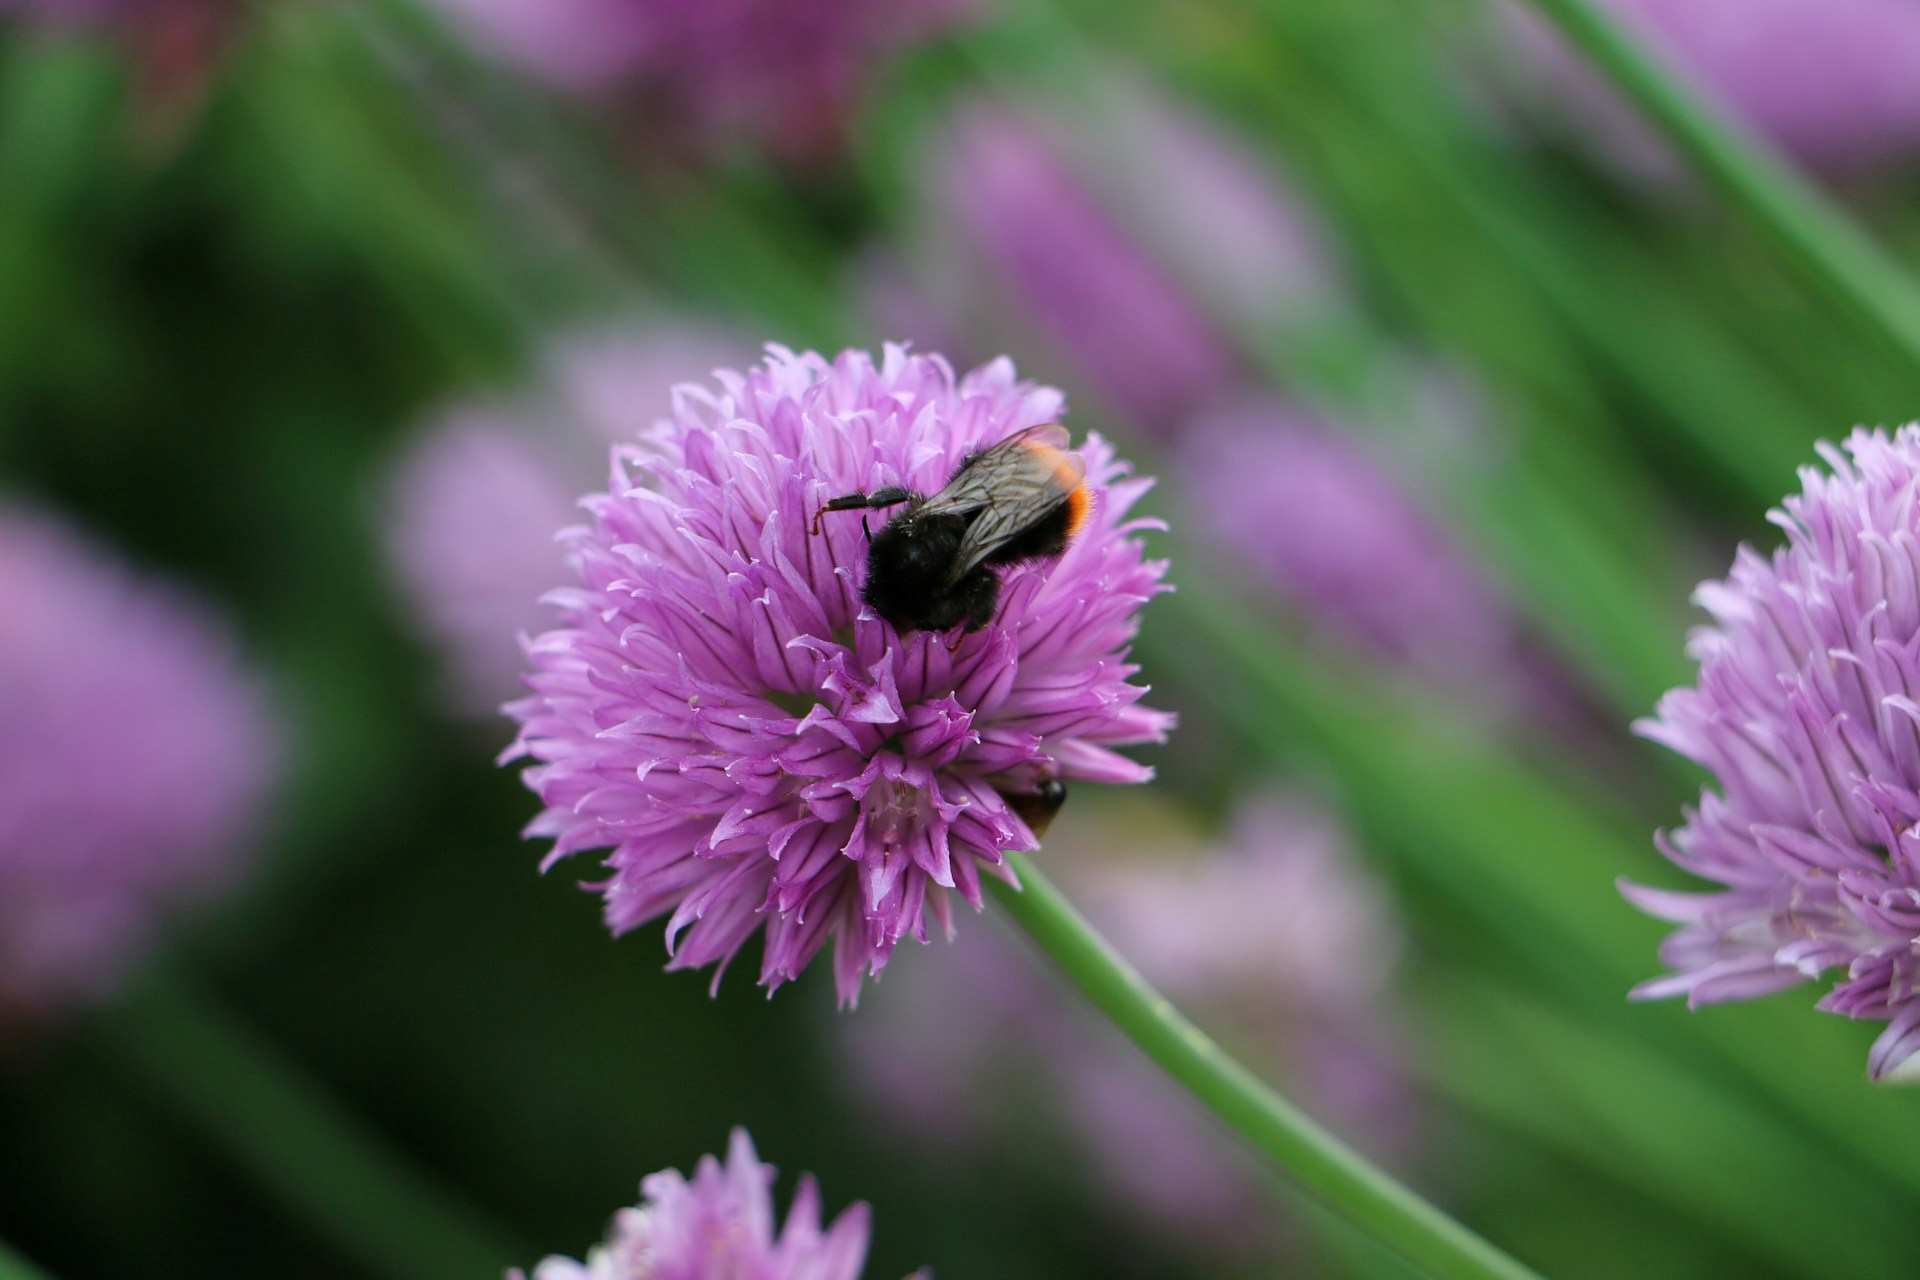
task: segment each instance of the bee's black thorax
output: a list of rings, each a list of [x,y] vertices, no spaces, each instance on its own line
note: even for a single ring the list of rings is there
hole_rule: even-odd
[[[917,629],[943,631],[965,622],[970,631],[990,620],[1000,585],[996,576],[981,566],[950,586],[947,582],[969,520],[959,515],[924,516],[910,510],[894,518],[874,536],[869,551],[864,597],[875,612],[903,633]]]

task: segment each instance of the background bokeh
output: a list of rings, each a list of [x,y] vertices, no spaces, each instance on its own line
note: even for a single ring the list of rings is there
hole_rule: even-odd
[[[1689,591],[1723,569],[1824,438],[1914,414],[1920,371],[1804,280],[1532,22],[1466,0],[1234,0],[647,6],[592,0],[0,3],[0,500],[45,513],[227,620],[280,718],[276,799],[241,838],[234,884],[175,912],[110,993],[55,1011],[0,1011],[0,1238],[59,1277],[476,1275],[585,1247],[648,1170],[689,1166],[743,1123],[767,1160],[875,1209],[871,1276],[1118,1277],[1408,1274],[1262,1174],[1086,1017],[1001,920],[964,917],[954,946],[908,947],[848,1013],[819,971],[767,1001],[744,962],[709,999],[706,974],[664,974],[658,925],[610,940],[583,860],[538,876],[531,795],[493,759],[509,740],[516,631],[541,625],[534,597],[564,576],[547,534],[605,473],[605,445],[668,410],[671,385],[778,343],[824,349],[904,340],[967,365],[1006,353],[1162,483],[1147,499],[1177,592],[1151,603],[1137,651],[1155,700],[1183,717],[1147,788],[1077,788],[1044,855],[1066,889],[1215,1033],[1476,1230],[1554,1277],[1905,1275],[1920,1243],[1920,1102],[1863,1077],[1874,1028],[1812,1013],[1810,989],[1707,1011],[1626,1003],[1664,932],[1618,897],[1615,877],[1680,886],[1653,846],[1702,777],[1628,729],[1688,668]],[[1902,258],[1920,253],[1920,20],[1891,3],[1691,3],[1618,5],[1736,115],[1771,135]],[[47,603],[14,589],[0,623]]]

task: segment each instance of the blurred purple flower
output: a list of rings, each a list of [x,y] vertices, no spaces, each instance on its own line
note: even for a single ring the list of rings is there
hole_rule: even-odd
[[[572,336],[549,350],[539,388],[516,401],[459,405],[444,412],[411,442],[386,481],[382,535],[389,561],[423,628],[450,670],[450,703],[464,715],[490,720],[519,689],[524,659],[514,637],[540,629],[546,619],[537,602],[565,565],[555,532],[576,518],[578,493],[606,475],[607,447],[634,438],[669,404],[673,383],[737,359],[750,350],[745,341],[695,325],[655,325]]]
[[[1177,454],[1178,493],[1204,532],[1280,592],[1314,623],[1342,642],[1356,641],[1419,672],[1453,680],[1513,671],[1519,647],[1517,624],[1497,593],[1387,466],[1359,441],[1335,430],[1300,407],[1276,400],[1246,401],[1200,416],[1182,431]]]
[[[1405,1161],[1415,1146],[1417,1104],[1385,1032],[1402,935],[1397,920],[1332,816],[1294,797],[1268,796],[1247,805],[1219,844],[1196,849],[1185,833],[1152,812],[1099,816],[1082,808],[1071,828],[1049,843],[1049,857],[1103,933],[1167,995],[1204,1022],[1229,1030],[1234,1047],[1261,1072],[1289,1081],[1302,1101],[1380,1158]],[[964,1153],[990,1158],[998,1140],[981,1132],[981,1117],[1001,1117],[1001,1133],[1027,1122],[1009,1108],[1019,1105],[1064,1117],[1089,1158],[1130,1211],[1228,1250],[1268,1247],[1275,1224],[1259,1171],[1214,1120],[1101,1024],[1064,1014],[1055,990],[1001,942],[890,976],[841,1044],[855,1088],[891,1117]]]
[[[563,560],[554,533],[573,517],[575,489],[559,478],[567,469],[543,451],[540,438],[487,409],[458,409],[439,420],[413,441],[391,479],[387,552],[423,627],[449,668],[451,704],[468,716],[489,717],[513,694],[523,662],[513,637],[531,632],[539,621],[538,597],[550,586]]]
[[[1907,0],[1603,0],[1603,7],[1735,116],[1804,162],[1833,171],[1862,169],[1920,150],[1920,5]],[[1627,170],[1653,177],[1672,172],[1671,153],[1632,108],[1529,10],[1511,8],[1511,27],[1543,91],[1565,98],[1582,114],[1604,150]]]
[[[600,90],[643,67],[661,39],[654,31],[656,20],[635,0],[432,0],[463,33],[496,56],[540,80],[574,91]]]
[[[759,137],[788,159],[813,161],[835,152],[875,63],[969,15],[975,0],[435,0],[454,22],[497,55],[547,82],[629,109],[640,133],[722,137],[743,133]]]
[[[1242,805],[1225,835],[1194,865],[1171,865],[1159,855],[1141,865],[1125,866],[1087,854],[1076,867],[1086,907],[1135,964],[1171,993],[1230,1004],[1261,1020],[1289,1021],[1300,1012],[1377,1006],[1397,969],[1402,946],[1399,926],[1378,885],[1367,875],[1343,825],[1325,810],[1293,795],[1267,795]]]
[[[912,266],[890,246],[869,248],[851,259],[843,283],[862,328],[917,350],[941,352],[957,364],[977,363],[975,349],[968,340],[958,316],[940,305],[916,278]]]
[[[167,9],[201,11],[212,7],[208,0],[0,0],[0,14],[22,14],[38,21],[59,25],[83,25],[121,23],[142,20]]]
[[[245,12],[238,0],[0,0],[0,25],[12,15],[37,26],[63,31],[83,31],[111,37],[137,71],[136,129],[152,144],[174,143],[196,113],[219,58]]]
[[[277,768],[279,738],[259,686],[238,668],[232,636],[193,599],[135,576],[47,515],[0,507],[0,720],[8,727],[0,746],[0,1008],[37,1016],[103,994],[139,953],[164,909],[210,895],[232,878],[239,844],[251,832]]]
[[[1232,353],[1171,276],[1133,244],[1039,136],[1012,111],[977,104],[955,121],[951,153],[941,162],[949,188],[943,195],[971,238],[1046,333],[1080,364],[1084,376],[1138,421],[1157,426],[1196,406],[1233,377]]]
[[[1097,78],[1100,127],[1062,130],[1051,134],[1128,234],[1223,322],[1252,334],[1302,323],[1346,304],[1347,286],[1330,232],[1310,205],[1284,181],[1273,157],[1256,154],[1203,114],[1116,75]]]
[[[1344,829],[1330,814],[1294,798],[1264,797],[1242,809],[1219,847],[1197,866],[1091,867],[1080,896],[1087,910],[1125,955],[1181,1007],[1228,1028],[1254,1058],[1292,1083],[1298,1098],[1379,1159],[1404,1160],[1412,1148],[1414,1101],[1380,1025],[1401,949],[1400,926],[1378,886],[1364,871]],[[1198,1231],[1249,1226],[1271,1213],[1252,1162],[1227,1158],[1241,1154],[1207,1114],[1129,1049],[1105,1035],[1087,1038],[1068,1059],[1080,1087],[1065,1090],[1076,1128],[1123,1193],[1167,1223]],[[1154,1150],[1153,1166],[1129,1156]]]
[[[1172,717],[1145,707],[1126,656],[1142,604],[1160,591],[1165,564],[1147,560],[1130,507],[1146,489],[1096,436],[1081,445],[1094,511],[1060,559],[1011,567],[994,622],[971,635],[896,634],[859,601],[866,547],[856,518],[809,527],[826,498],[892,484],[936,491],[969,452],[1061,415],[1059,393],[1018,380],[1004,358],[958,378],[943,360],[888,347],[880,363],[855,350],[832,359],[771,346],[768,360],[746,374],[720,370],[719,388],[679,387],[672,413],[637,445],[617,450],[611,490],[585,500],[590,523],[565,535],[580,585],[551,593],[565,624],[529,644],[534,695],[508,707],[523,727],[509,758],[531,757],[525,778],[547,806],[528,833],[555,839],[546,866],[581,850],[608,848],[603,891],[609,927],[621,934],[666,913],[671,970],[725,965],[764,924],[763,985],[792,980],[831,937],[837,992],[849,1005],[903,937],[927,939],[927,916],[951,932],[949,889],[979,909],[981,871],[1010,877],[1002,855],[1037,843],[999,791],[1029,791],[1046,775],[1133,784],[1152,774],[1109,748],[1164,740]]]
[[[1696,686],[1670,691],[1638,730],[1711,770],[1723,792],[1706,791],[1678,830],[1659,836],[1659,848],[1676,865],[1725,889],[1692,895],[1623,883],[1625,896],[1648,913],[1680,925],[1661,948],[1672,974],[1636,988],[1639,999],[1686,995],[1690,1005],[1754,998],[1841,970],[1820,1009],[1890,1023],[1868,1054],[1869,1074],[1883,1080],[1920,1047],[1920,659],[1920,425],[1896,432],[1855,430],[1841,450],[1819,447],[1833,474],[1803,467],[1802,491],[1769,516],[1788,536],[1770,560],[1743,545],[1726,581],[1703,583],[1694,598],[1715,620],[1689,639],[1701,670]]]
[[[761,1162],[745,1129],[733,1130],[725,1166],[710,1156],[701,1159],[690,1181],[673,1169],[651,1174],[641,1181],[642,1204],[617,1212],[605,1243],[592,1247],[584,1263],[554,1255],[537,1264],[531,1280],[858,1280],[866,1255],[870,1233],[869,1211],[863,1202],[850,1206],[823,1231],[820,1192],[812,1177],[803,1178],[784,1225],[776,1232],[776,1211],[771,1190],[775,1169]],[[508,1272],[509,1280],[526,1280],[518,1269]]]
[[[1164,431],[1238,379],[1238,361],[1219,323],[1254,332],[1294,322],[1330,305],[1339,290],[1319,228],[1259,164],[1197,118],[1116,81],[1104,81],[1099,130],[1076,129],[1058,113],[978,101],[963,107],[951,123],[930,182],[940,207],[930,225],[950,220],[966,249],[945,267],[951,278],[935,283],[936,292],[965,296],[977,291],[975,257],[1102,395],[1146,429]]]

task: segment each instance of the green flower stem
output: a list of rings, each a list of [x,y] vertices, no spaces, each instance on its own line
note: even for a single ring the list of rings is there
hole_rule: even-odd
[[[6,1243],[0,1240],[0,1280],[52,1280],[48,1274],[11,1249]]]
[[[1026,856],[1013,853],[1011,863],[1024,887],[1017,891],[997,881],[991,882],[1003,908],[1082,993],[1144,1052],[1223,1121],[1333,1211],[1431,1277],[1449,1280],[1522,1280],[1536,1275],[1384,1174],[1258,1080],[1157,993],[1085,920]]]
[[[1712,110],[1589,0],[1530,0],[1533,4],[1625,92],[1670,138],[1694,164],[1751,213],[1813,279],[1885,337],[1920,371],[1920,295],[1899,265],[1776,153]]]
[[[105,1053],[174,1107],[286,1209],[370,1273],[415,1280],[495,1275],[531,1255],[497,1234],[472,1211],[413,1168],[407,1159],[258,1036],[176,976],[154,973],[122,1006],[97,1021],[95,1032]]]

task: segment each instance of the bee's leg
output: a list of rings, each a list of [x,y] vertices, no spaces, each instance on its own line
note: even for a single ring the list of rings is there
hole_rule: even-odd
[[[822,521],[825,515],[834,511],[856,509],[864,507],[867,495],[862,492],[833,499],[816,510],[811,525],[811,534],[816,537],[820,534]]]
[[[863,537],[868,544],[871,544],[872,538],[871,532],[867,516],[863,514],[862,523]]]
[[[831,499],[816,511],[812,524],[812,534],[818,536],[822,519],[828,512],[861,509],[877,509],[901,504],[912,500],[914,496],[909,490],[896,486],[889,486],[870,493],[858,492]]]

